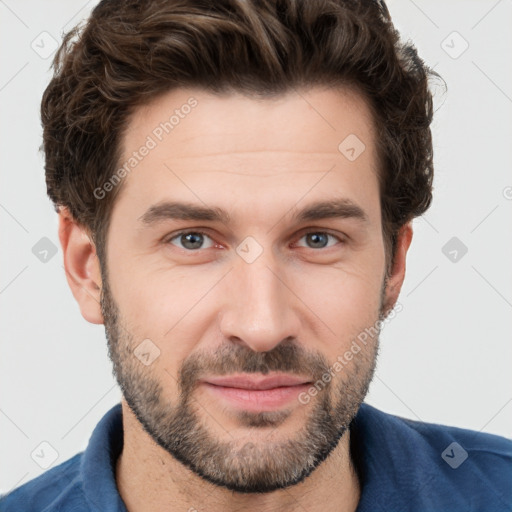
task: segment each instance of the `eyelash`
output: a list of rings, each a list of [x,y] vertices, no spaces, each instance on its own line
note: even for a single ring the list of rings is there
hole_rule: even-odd
[[[184,230],[171,235],[163,240],[164,243],[173,245],[172,241],[184,235],[189,234],[200,234],[209,238],[213,240],[211,236],[206,232],[199,229],[194,230]],[[309,230],[301,233],[299,240],[303,238],[309,234],[324,234],[330,237],[337,239],[341,243],[346,242],[341,237],[332,233],[328,231],[316,230]],[[179,249],[186,252],[193,253],[198,252],[205,249],[188,249],[175,246]],[[328,246],[319,249],[309,248],[313,250],[318,251],[322,249],[328,249],[333,246]]]

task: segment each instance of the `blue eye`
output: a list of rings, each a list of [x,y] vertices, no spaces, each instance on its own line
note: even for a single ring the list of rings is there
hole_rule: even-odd
[[[306,247],[317,249],[322,249],[328,246],[329,241],[329,237],[339,242],[341,241],[339,238],[331,234],[325,232],[321,232],[310,232],[301,237],[301,241],[304,237],[309,245]],[[330,245],[335,245],[334,243]]]
[[[213,241],[209,236],[202,232],[194,231],[188,231],[179,233],[167,241],[181,248],[187,250],[193,251],[199,249],[204,249],[214,246]],[[204,247],[203,245],[206,236],[212,243],[208,247]],[[172,241],[178,240],[181,245],[176,244]]]
[[[199,231],[183,231],[175,235],[166,242],[185,250],[193,252],[202,249],[207,249],[213,247],[215,243],[206,233]],[[306,239],[306,245],[302,245],[300,246],[314,249],[322,249],[334,245],[338,242],[343,241],[338,237],[327,232],[315,231],[311,231],[302,236],[299,240]],[[329,244],[329,238],[334,242]]]

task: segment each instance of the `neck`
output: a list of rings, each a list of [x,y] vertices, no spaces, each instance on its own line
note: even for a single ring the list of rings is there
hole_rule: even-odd
[[[309,512],[352,512],[356,510],[360,495],[360,488],[355,469],[350,458],[349,437],[350,433],[347,429],[336,447],[327,458],[311,475],[299,484],[268,493],[258,494],[237,493],[215,485],[199,477],[153,441],[149,434],[145,432],[131,410],[122,400],[124,440],[123,449],[116,463],[116,481],[119,492],[129,512],[147,512],[157,510],[165,510],[170,508],[192,512],[205,509],[211,512],[231,512],[237,510],[267,512],[286,510],[292,512],[307,510]]]

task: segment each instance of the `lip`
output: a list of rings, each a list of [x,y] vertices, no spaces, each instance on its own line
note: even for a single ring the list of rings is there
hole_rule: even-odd
[[[270,376],[264,376],[262,377],[244,374],[238,375],[213,377],[204,379],[204,382],[212,385],[251,390],[266,390],[274,388],[293,386],[309,383],[312,381],[300,377],[287,374],[278,374]]]
[[[312,383],[306,379],[284,374],[260,377],[244,375],[238,375],[226,377],[215,377],[204,379],[201,383],[206,390],[214,397],[235,408],[256,412],[280,409],[294,400],[298,402],[298,395],[306,390]]]

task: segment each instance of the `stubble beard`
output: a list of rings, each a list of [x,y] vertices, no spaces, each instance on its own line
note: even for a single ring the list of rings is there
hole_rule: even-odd
[[[266,493],[298,484],[308,477],[336,447],[355,416],[367,393],[375,371],[378,349],[378,335],[329,381],[307,404],[298,406],[310,408],[303,427],[284,439],[276,434],[293,410],[266,411],[260,412],[239,411],[233,414],[241,426],[267,430],[269,435],[228,441],[219,440],[206,425],[210,417],[204,410],[201,418],[201,404],[193,397],[199,377],[209,374],[288,372],[303,375],[311,375],[313,383],[321,381],[326,372],[332,371],[332,367],[321,353],[307,352],[292,340],[286,340],[268,352],[254,352],[242,345],[224,345],[211,354],[192,354],[184,360],[178,373],[177,382],[179,401],[173,405],[166,400],[162,382],[155,377],[151,366],[144,366],[133,354],[139,342],[123,326],[120,314],[104,275],[101,302],[108,345],[109,356],[113,363],[113,372],[128,405],[144,429],[157,444],[200,477],[211,483],[239,493]],[[176,384],[169,374],[169,387]],[[382,307],[379,319],[383,318]]]

